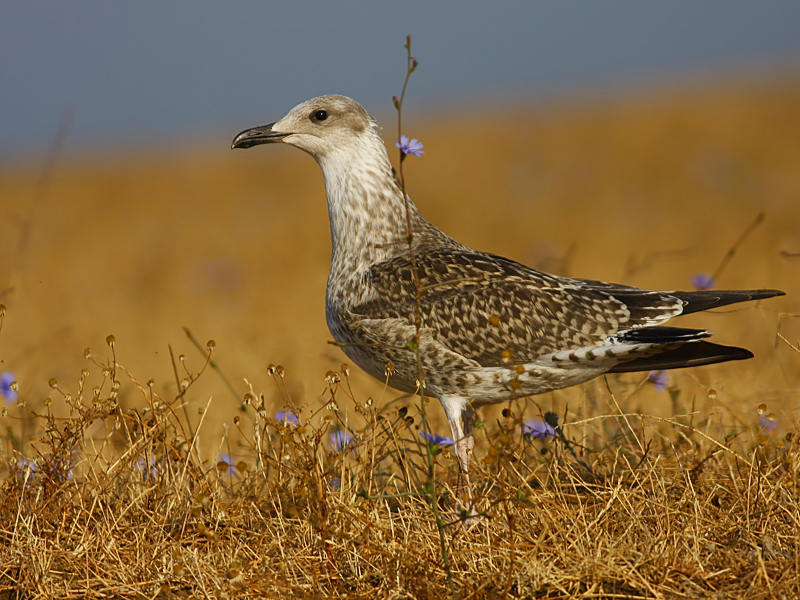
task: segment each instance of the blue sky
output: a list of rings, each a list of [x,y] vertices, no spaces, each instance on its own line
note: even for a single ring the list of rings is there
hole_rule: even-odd
[[[570,95],[674,80],[800,66],[800,3],[795,1],[679,0],[646,3],[639,0],[562,0],[546,2],[405,1],[401,2],[311,1],[286,2],[142,1],[124,3],[100,1],[48,2],[30,0],[3,3],[0,35],[0,163],[45,154],[67,108],[73,115],[64,152],[106,152],[143,146],[164,147],[206,143],[220,135],[224,144],[241,128],[278,118],[300,101],[324,93],[342,93],[360,100],[371,112],[384,116],[391,111],[391,96],[399,92],[404,74],[404,37],[410,33],[421,66],[412,79],[408,108],[421,111],[531,99],[548,95]]]

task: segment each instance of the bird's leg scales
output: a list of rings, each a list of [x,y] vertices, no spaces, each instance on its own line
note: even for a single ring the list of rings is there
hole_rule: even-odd
[[[456,490],[456,497],[455,508],[456,514],[462,521],[463,527],[468,530],[477,525],[479,513],[475,508],[469,477],[469,464],[474,446],[473,428],[474,420],[474,412],[468,404],[464,407],[461,417],[463,421],[463,429],[459,427],[461,435],[456,438],[455,450],[459,468],[459,472]]]

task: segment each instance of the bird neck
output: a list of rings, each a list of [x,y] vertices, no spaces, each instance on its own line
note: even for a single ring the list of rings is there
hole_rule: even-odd
[[[435,228],[424,219],[411,201],[406,199],[394,179],[391,165],[381,138],[375,132],[361,137],[356,147],[317,159],[324,173],[328,202],[332,244],[332,256],[331,275],[337,274],[353,276],[360,275],[376,263],[398,255],[408,253],[408,238],[409,224],[415,237]]]

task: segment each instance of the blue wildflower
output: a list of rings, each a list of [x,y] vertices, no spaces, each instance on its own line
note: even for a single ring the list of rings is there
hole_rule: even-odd
[[[707,273],[698,273],[690,280],[691,284],[698,290],[704,290],[712,288],[716,285],[714,280],[712,279],[712,275]]]
[[[763,431],[770,431],[776,428],[778,424],[774,414],[770,413],[769,415],[760,415],[758,418],[758,422]]]
[[[0,376],[0,394],[2,394],[8,404],[9,403],[16,401],[18,397],[17,392],[10,385],[16,381],[16,379],[12,372],[5,371]]]
[[[233,477],[234,466],[235,464],[233,459],[228,453],[224,453],[219,455],[216,467],[218,474],[222,475],[226,475],[229,477]]]
[[[657,390],[661,391],[667,389],[669,386],[669,376],[667,372],[663,370],[656,371],[652,371],[648,376],[648,380],[654,384]]]
[[[455,445],[455,441],[451,438],[447,436],[443,436],[439,434],[429,433],[424,431],[420,431],[420,436],[430,444],[443,447],[447,446],[451,446]]]
[[[409,139],[406,135],[401,135],[400,140],[396,141],[396,145],[404,155],[410,154],[419,157],[426,153],[422,150],[423,144],[415,138]]]
[[[16,476],[23,480],[27,488],[33,486],[33,478],[37,475],[38,467],[34,460],[24,457],[19,457],[17,463]]]
[[[17,463],[19,469],[24,471],[27,468],[34,472],[38,470],[38,468],[34,460],[24,457],[19,457]]]
[[[149,466],[145,461],[144,457],[140,457],[135,465],[135,470],[138,470],[141,474],[143,481],[146,481],[158,477],[159,473],[156,464],[157,464],[155,458],[151,457],[149,460]]]
[[[276,420],[285,425],[292,424],[298,427],[299,422],[297,417],[292,410],[286,411],[278,411],[275,415]]]
[[[555,429],[547,422],[540,418],[536,417],[525,421],[522,428],[523,435],[530,436],[534,438],[543,440],[547,438],[555,435]]]
[[[342,452],[353,440],[352,436],[349,432],[342,430],[338,430],[330,433],[330,447],[335,452]]]
[[[329,478],[328,484],[331,490],[336,491],[340,490],[341,486],[341,478],[339,477],[334,477],[330,479]]]

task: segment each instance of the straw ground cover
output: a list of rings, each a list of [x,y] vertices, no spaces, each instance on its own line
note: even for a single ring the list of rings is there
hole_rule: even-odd
[[[787,297],[683,319],[681,324],[711,328],[721,343],[740,344],[757,353],[752,361],[671,373],[665,382],[630,373],[482,412],[474,481],[485,519],[472,533],[451,526],[441,547],[432,502],[449,518],[456,463],[447,447],[433,446],[433,472],[428,467],[417,400],[399,395],[342,364],[343,357],[328,341],[321,309],[329,248],[321,178],[306,158],[282,152],[227,155],[225,133],[218,151],[121,160],[59,162],[41,188],[41,169],[10,165],[0,173],[3,204],[9,208],[0,242],[8,288],[4,288],[0,359],[18,384],[5,384],[0,501],[0,594],[7,598],[92,597],[385,597],[792,598],[799,594],[797,413],[800,366],[798,312],[800,253],[800,84],[765,81],[597,99],[514,111],[521,119],[483,113],[481,126],[494,134],[476,146],[465,115],[407,131],[426,142],[426,159],[406,164],[409,191],[425,214],[459,240],[564,274],[663,288],[686,288],[697,273],[712,273],[759,213],[765,214],[716,278],[718,287],[778,287]],[[526,435],[525,421],[549,411],[557,413],[564,437]],[[434,431],[447,431],[435,400],[425,410]]]

